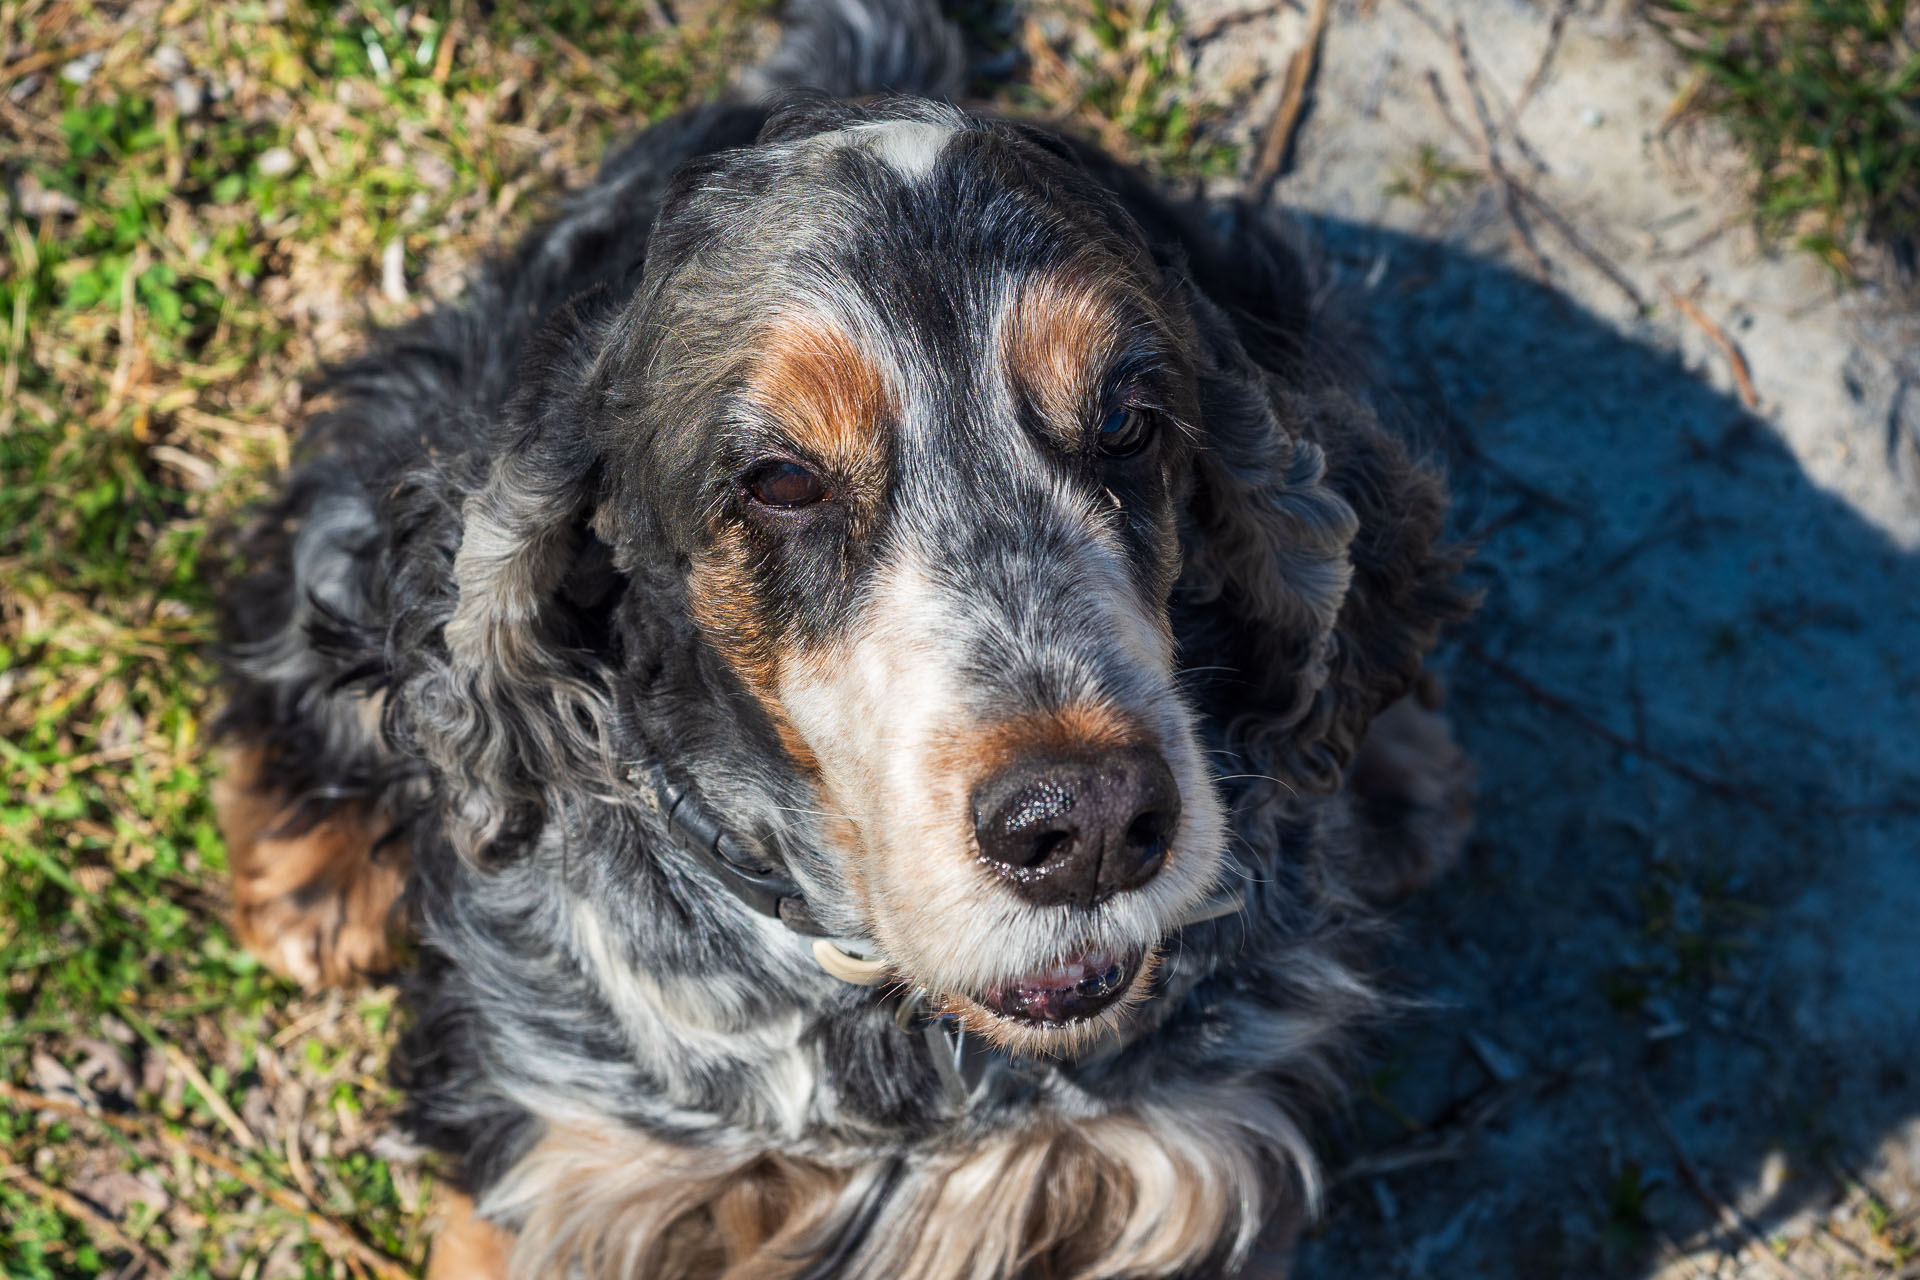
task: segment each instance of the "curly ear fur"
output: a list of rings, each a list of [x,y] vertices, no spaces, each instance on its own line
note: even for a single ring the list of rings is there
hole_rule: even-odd
[[[611,795],[613,784],[605,649],[592,616],[608,585],[581,579],[607,575],[605,551],[587,528],[600,462],[587,432],[594,378],[581,353],[594,350],[580,304],[560,312],[530,345],[523,364],[521,387],[502,411],[515,433],[462,504],[459,541],[451,569],[455,598],[442,628],[445,662],[431,659],[411,692],[411,729],[420,748],[458,791],[452,808],[455,847],[476,858],[518,827],[515,816],[538,804],[542,791],[557,788],[576,794]]]
[[[1191,601],[1227,615],[1245,666],[1238,677],[1260,691],[1260,708],[1230,724],[1230,736],[1262,770],[1320,792],[1335,790],[1372,716],[1409,689],[1441,624],[1465,614],[1467,601],[1451,583],[1460,558],[1438,546],[1446,507],[1442,484],[1381,427],[1371,408],[1338,386],[1296,386],[1252,362],[1229,315],[1195,291],[1189,302],[1206,355],[1199,379],[1206,441],[1195,462],[1183,587]]]

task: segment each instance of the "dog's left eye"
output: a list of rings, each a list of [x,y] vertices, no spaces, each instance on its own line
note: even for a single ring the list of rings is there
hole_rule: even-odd
[[[828,496],[824,483],[815,474],[796,463],[787,460],[765,463],[746,476],[745,486],[749,496],[763,506],[788,509],[808,506],[825,500]]]
[[[1100,452],[1111,458],[1126,458],[1140,453],[1152,439],[1154,432],[1152,415],[1138,407],[1124,406],[1113,410],[1101,423],[1096,438],[1096,444]]]

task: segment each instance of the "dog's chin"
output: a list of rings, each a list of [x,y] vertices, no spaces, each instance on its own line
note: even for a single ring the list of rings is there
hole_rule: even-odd
[[[943,1012],[957,1019],[967,1031],[1010,1053],[1044,1057],[1077,1057],[1117,1041],[1134,1009],[1148,997],[1159,955],[1157,948],[1139,948],[1129,951],[1099,951],[1070,956],[1041,971],[1015,975],[975,992],[944,994],[939,1004]]]

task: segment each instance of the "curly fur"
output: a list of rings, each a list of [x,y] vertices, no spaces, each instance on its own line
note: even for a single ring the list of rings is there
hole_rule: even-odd
[[[1438,629],[1466,609],[1441,532],[1445,497],[1327,350],[1305,267],[1270,224],[1242,210],[1178,206],[1084,143],[954,108],[959,39],[928,4],[802,3],[779,51],[744,83],[789,95],[775,108],[728,101],[652,127],[453,303],[388,333],[327,378],[330,408],[307,425],[292,475],[246,537],[251,573],[227,594],[228,737],[248,762],[221,804],[231,841],[325,852],[326,874],[287,871],[287,910],[312,908],[311,884],[362,884],[342,919],[368,930],[380,885],[356,880],[380,840],[419,943],[405,977],[412,1022],[395,1060],[414,1132],[453,1157],[478,1218],[510,1233],[516,1276],[1158,1277],[1233,1269],[1270,1211],[1297,1225],[1315,1195],[1305,1124],[1336,1088],[1349,1032],[1380,1007],[1363,963],[1374,916],[1360,891],[1413,832],[1436,863],[1457,843],[1462,765],[1442,731],[1419,727],[1341,786],[1377,715],[1410,692]],[[1170,944],[1134,1012],[993,1061],[969,1099],[955,1104],[887,988],[851,988],[820,971],[804,938],[739,902],[673,840],[633,768],[663,763],[796,883],[831,934],[881,943],[901,984],[936,997],[1073,954]],[[985,880],[956,823],[989,749],[1096,722],[1154,745],[1181,787],[1183,817],[1164,872],[1093,911],[1021,904]],[[819,420],[848,459],[824,527],[743,514],[742,474]],[[1103,464],[1075,444],[1118,385],[1167,425],[1141,464]],[[798,317],[811,372],[780,385],[875,415],[861,433],[765,394],[773,319]],[[1180,921],[1222,882],[1245,886],[1245,909],[1180,930]],[[840,103],[885,87],[931,96]]]

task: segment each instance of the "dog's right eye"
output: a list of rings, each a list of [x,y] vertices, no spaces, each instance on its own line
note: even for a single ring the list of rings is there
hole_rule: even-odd
[[[750,472],[745,480],[745,489],[754,502],[767,507],[789,509],[808,506],[826,500],[829,495],[819,477],[799,464],[783,460],[764,464]]]

